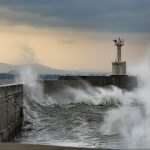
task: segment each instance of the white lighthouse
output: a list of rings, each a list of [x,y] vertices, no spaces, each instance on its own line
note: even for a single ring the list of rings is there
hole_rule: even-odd
[[[124,41],[119,38],[117,39],[119,40],[114,40],[115,44],[115,45],[117,48],[117,58],[112,64],[112,75],[126,75],[126,62],[121,60],[121,49],[124,44]]]

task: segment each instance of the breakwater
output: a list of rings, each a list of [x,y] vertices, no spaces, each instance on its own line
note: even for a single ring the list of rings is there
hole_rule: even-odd
[[[16,85],[10,85],[0,86],[0,141],[4,142],[11,141],[20,131],[22,126],[23,120],[23,85],[20,84]],[[129,90],[131,90],[137,87],[137,78],[132,76],[77,76],[60,76],[58,80],[49,80],[43,81],[43,85],[45,93],[47,94],[53,93],[51,92],[58,93],[56,92],[63,89],[66,87],[80,88],[85,89],[87,85],[87,83],[92,86],[97,87],[108,87],[112,85],[116,86],[122,89]]]
[[[12,140],[20,131],[22,126],[23,120],[23,85],[21,84],[17,84],[15,85],[6,85],[0,86],[0,142],[7,142]]]
[[[84,89],[86,85],[83,83],[87,83],[92,86],[97,87],[107,87],[112,85],[118,87],[122,89],[129,90],[129,91],[132,90],[138,86],[138,84],[137,77],[133,76],[123,75],[113,75],[111,76],[60,76],[58,80],[47,80],[43,81],[44,92],[46,93],[50,93],[58,91],[66,87],[72,87],[77,88],[79,87]]]

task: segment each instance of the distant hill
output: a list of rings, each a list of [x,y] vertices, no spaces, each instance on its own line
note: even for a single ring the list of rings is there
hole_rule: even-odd
[[[51,73],[53,74],[57,74],[61,73],[62,74],[67,72],[63,70],[57,70],[40,64],[21,65],[12,65],[4,63],[0,63],[0,73],[7,73],[14,74],[18,73],[19,69],[20,71],[21,69],[26,67],[29,66],[36,72],[39,74],[47,74]]]
[[[50,67],[39,64],[22,65],[12,65],[4,63],[0,63],[0,73],[6,73],[13,74],[17,74],[21,69],[26,67],[29,66],[36,72],[38,73],[36,74],[50,74],[65,75],[71,74],[76,75],[85,75],[89,74],[89,75],[91,74],[104,75],[107,73],[99,72],[88,72],[74,71],[70,71],[60,70],[54,69]]]
[[[75,72],[69,71],[59,70],[51,68],[50,67],[39,64],[32,64],[28,65],[24,65],[18,66],[20,65],[16,66],[15,65],[15,69],[9,71],[8,73],[13,74],[17,74],[19,70],[23,69],[24,68],[29,67],[33,69],[33,71],[34,71],[38,74],[58,74],[62,75],[67,74],[77,74],[80,72],[77,72],[73,71]],[[13,66],[12,68],[14,68]]]
[[[18,66],[16,65],[12,65],[4,63],[0,63],[0,73],[6,73],[10,71],[11,70],[17,70],[18,68]]]

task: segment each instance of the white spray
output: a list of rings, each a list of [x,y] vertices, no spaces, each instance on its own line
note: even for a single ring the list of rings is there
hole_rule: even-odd
[[[39,105],[47,106],[52,105],[53,101],[49,98],[51,97],[46,97],[44,94],[42,85],[42,81],[40,81],[40,77],[39,79],[38,75],[30,65],[26,65],[28,66],[24,66],[20,71],[20,79],[19,77],[20,82],[24,84],[24,91],[26,95],[27,97],[28,95],[28,98],[34,102],[41,104]]]
[[[127,92],[123,94],[120,98],[121,103],[122,101],[122,106],[117,109],[114,109],[108,112],[105,118],[104,125],[100,128],[104,135],[121,134],[124,139],[126,143],[126,147],[124,148],[137,149],[149,149],[150,147],[150,68],[149,61],[145,61],[140,63],[136,66],[134,71],[132,67],[132,73],[138,77],[139,81],[139,86],[135,91],[131,92]]]
[[[32,101],[44,106],[48,106],[53,104],[53,99],[52,101],[51,97],[46,97],[43,92],[42,81],[41,81],[39,76],[35,69],[33,64],[35,64],[37,60],[34,54],[34,50],[27,45],[23,46],[21,47],[23,47],[22,52],[22,60],[20,68],[18,71],[19,75],[16,82],[19,82],[23,84],[24,86],[24,92],[25,96],[26,96]]]

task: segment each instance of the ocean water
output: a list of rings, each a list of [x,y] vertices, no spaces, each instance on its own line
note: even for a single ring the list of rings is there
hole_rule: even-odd
[[[109,148],[107,147],[119,148],[122,141],[120,141],[120,137],[118,134],[108,135],[104,135],[100,129],[103,124],[105,113],[112,108],[108,108],[103,105],[91,105],[83,103],[76,103],[61,105],[56,104],[51,106],[42,106],[35,102],[33,104],[30,100],[26,100],[26,106],[24,106],[25,112],[25,120],[23,128],[21,134],[17,137],[16,141],[22,143],[28,143],[41,144],[54,145],[69,146],[88,147],[97,148],[102,147]]]
[[[120,139],[119,135],[103,135],[100,130],[100,128],[103,122],[104,116],[104,115],[107,110],[104,106],[98,106],[83,104],[73,104],[62,106],[58,106],[58,105],[50,107],[42,106],[39,105],[39,104],[27,102],[30,108],[30,112],[26,112],[27,118],[25,118],[24,126],[21,133],[17,139],[16,140],[17,142],[26,143],[42,144],[53,145],[69,146],[88,147],[115,147],[113,148],[119,147]]]
[[[38,76],[29,66],[20,72],[20,79],[17,79],[24,84],[24,115],[25,119],[23,128],[21,133],[15,140],[15,142],[24,143],[44,144],[49,145],[72,146],[82,147],[101,148],[120,148],[125,149],[129,148],[136,149],[150,149],[150,98],[150,67],[149,63],[142,63],[132,69],[132,73],[137,76],[139,80],[139,87],[133,91],[124,91],[116,87],[103,88],[99,87],[92,87],[85,82],[86,88],[84,89],[67,87],[61,91],[48,95],[44,94],[42,86],[38,81]]]

